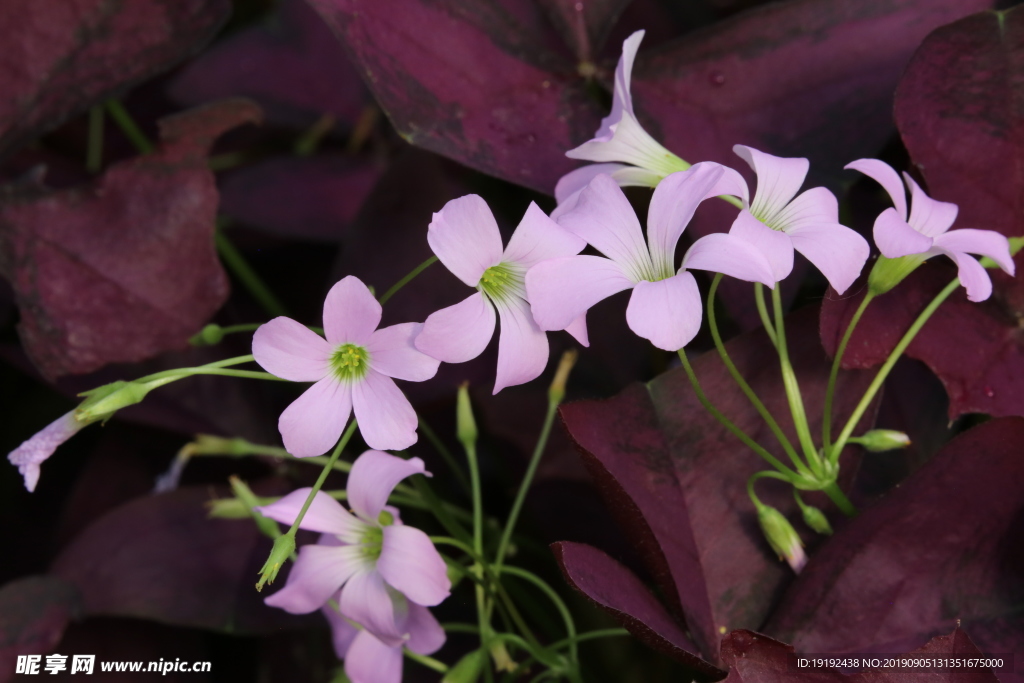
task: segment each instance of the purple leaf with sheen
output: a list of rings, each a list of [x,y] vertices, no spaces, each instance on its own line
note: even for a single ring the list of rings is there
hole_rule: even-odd
[[[21,655],[36,655],[49,653],[60,640],[68,623],[80,613],[80,600],[76,588],[68,582],[54,576],[30,576],[18,579],[0,587],[0,681],[13,680],[17,657]]]

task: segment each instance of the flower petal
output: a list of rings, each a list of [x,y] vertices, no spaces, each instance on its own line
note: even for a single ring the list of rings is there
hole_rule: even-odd
[[[908,255],[923,253],[931,249],[933,239],[919,232],[909,225],[899,214],[897,209],[889,208],[879,214],[874,224],[873,233],[875,243],[883,255],[889,258],[896,258]]]
[[[329,369],[329,362],[333,349],[331,344],[305,326],[287,317],[277,317],[259,327],[254,334],[252,344],[252,352],[256,362],[268,372],[278,377],[292,381],[315,382],[327,376]]]
[[[486,347],[494,333],[496,318],[494,307],[482,292],[477,292],[461,302],[433,313],[427,318],[419,335],[415,338],[414,343],[418,350],[440,361],[448,363],[459,363],[467,361],[480,355]]]
[[[347,489],[348,502],[352,510],[366,520],[376,524],[379,516],[396,485],[404,479],[415,474],[427,474],[423,461],[418,456],[407,460],[378,450],[367,450],[354,461],[348,478]]]
[[[692,274],[684,271],[670,278],[654,282],[639,282],[634,289],[626,313],[627,325],[639,336],[650,340],[654,346],[669,351],[675,351],[685,346],[699,331],[702,318],[702,306],[699,290]]]
[[[580,193],[593,178],[602,173],[609,174],[619,187],[641,186],[655,188],[664,176],[664,174],[635,166],[616,163],[588,164],[560,178],[555,190],[558,205],[550,214],[551,220],[556,220],[569,211],[575,208]]]
[[[810,224],[834,224],[839,222],[838,211],[838,203],[834,194],[824,187],[814,187],[800,194],[795,198],[780,212],[776,216],[772,225],[777,229],[788,233],[791,229]]]
[[[300,549],[299,554],[289,573],[285,587],[264,600],[267,605],[282,609],[293,614],[309,613],[321,608],[336,593],[340,587],[362,571],[366,565],[362,549],[356,546],[339,546],[305,545]]]
[[[531,202],[518,226],[512,236],[503,254],[502,261],[518,264],[528,269],[542,260],[578,254],[587,245],[583,240],[560,226],[545,214],[535,203]]]
[[[428,608],[409,601],[407,615],[400,629],[409,636],[406,646],[409,650],[418,654],[429,655],[440,649],[446,641],[446,636],[445,632]]]
[[[347,537],[359,537],[366,528],[365,523],[355,518],[336,500],[322,491],[318,491],[306,512],[300,525],[301,529]],[[312,489],[306,487],[294,491],[272,503],[253,508],[265,517],[287,525],[293,524]]]
[[[377,564],[377,569],[388,584],[403,594],[409,601],[426,606],[436,606],[450,595],[451,583],[448,577],[446,564],[426,534],[421,530],[405,525],[390,525],[383,528],[383,545]]]
[[[34,492],[41,474],[40,465],[52,455],[58,447],[82,429],[85,425],[76,420],[73,410],[58,418],[24,442],[8,455],[9,462],[18,468],[20,473],[23,477],[26,489],[30,492]]]
[[[565,331],[578,341],[583,347],[589,347],[589,339],[586,320],[586,313],[584,312],[565,328]]]
[[[992,285],[990,277],[985,268],[973,257],[963,252],[950,251],[938,247],[932,250],[944,254],[955,262],[958,268],[958,276],[967,293],[968,299],[974,302],[981,302],[987,300],[992,292]]]
[[[631,206],[619,187],[609,176],[603,174],[596,177],[581,193],[575,209],[561,216],[558,221],[560,225],[581,238],[617,263],[636,281],[652,277],[653,266],[647,246],[644,240],[640,224]]]
[[[601,125],[595,134],[595,139],[604,140],[610,140],[613,133],[611,127],[620,121],[624,111],[634,115],[630,88],[631,74],[635,57],[645,33],[642,29],[630,35],[623,43],[622,52],[616,68],[613,89],[612,109],[609,115],[602,119]]]
[[[345,659],[350,647],[360,630],[340,614],[329,602],[321,610],[328,622],[332,633],[332,643],[336,656],[340,659]]]
[[[529,382],[540,375],[547,364],[549,351],[547,335],[537,325],[532,314],[529,303],[518,297],[510,297],[496,304],[501,323],[499,338],[497,369],[493,393],[496,394],[504,388]]]
[[[897,213],[905,222],[908,218],[906,192],[903,184],[897,172],[889,165],[879,160],[864,158],[847,164],[844,168],[858,171],[868,176],[880,184],[889,195],[893,202]]]
[[[417,440],[416,428],[417,422],[416,414],[410,403],[391,378],[370,369],[362,380],[352,384],[352,403],[361,434],[364,440],[371,448],[381,450],[401,450],[414,444]]]
[[[376,330],[372,335],[366,347],[370,357],[370,367],[387,376],[408,381],[425,381],[435,376],[439,366],[439,361],[420,351],[414,346],[414,341],[424,326],[419,323],[404,323]]]
[[[793,266],[793,244],[787,233],[771,229],[752,215],[748,210],[740,211],[728,233],[748,242],[761,252],[771,266],[775,281],[780,281],[789,275]]]
[[[382,308],[363,282],[354,276],[347,276],[333,286],[326,297],[324,305],[324,329],[327,340],[333,345],[348,343],[364,346],[381,321]]]
[[[339,604],[341,614],[359,624],[386,645],[399,646],[404,642],[404,638],[397,628],[392,600],[386,589],[383,577],[376,569],[358,571],[347,581],[342,589]]]
[[[402,645],[389,646],[373,636],[370,632],[362,630],[354,639],[344,660],[344,671],[351,683],[401,683],[403,666]]]
[[[792,200],[803,183],[809,168],[809,161],[804,158],[787,158],[777,157],[743,145],[735,145],[732,150],[747,162],[757,175],[757,186],[750,209],[753,214],[768,222]]]
[[[619,121],[611,126],[611,137],[607,139],[595,138],[565,153],[567,157],[598,162],[622,162],[657,173],[663,177],[673,172],[684,170],[688,167],[686,163],[655,140],[640,124],[632,113],[624,111]]]
[[[315,383],[286,408],[281,414],[278,425],[286,451],[297,457],[306,457],[322,455],[336,444],[348,420],[352,406],[352,392],[350,386],[342,383],[330,376]]]
[[[738,236],[726,233],[712,233],[697,240],[684,255],[682,267],[686,269],[698,269],[721,273],[735,278],[752,282],[760,282],[773,289],[776,282],[771,264],[757,247]]]
[[[428,243],[435,254],[448,269],[467,285],[475,287],[486,269],[499,263],[502,256],[502,244],[500,232],[492,213],[484,200],[476,195],[468,195],[450,201],[438,212],[434,214],[428,229]]]
[[[949,252],[961,252],[986,256],[994,260],[1000,268],[1012,276],[1015,272],[1015,265],[1009,249],[1009,243],[1006,237],[994,231],[964,228],[950,231],[936,237],[934,241],[934,246]]]
[[[850,228],[837,223],[809,224],[794,228],[790,228],[787,232],[792,242],[792,246],[818,268],[836,291],[840,294],[844,293],[860,274],[870,253],[870,246],[862,236]]]
[[[611,175],[618,170],[632,167],[619,163],[605,163],[603,164],[590,164],[582,166],[564,175],[557,181],[554,192],[555,197],[560,207],[573,195],[577,195],[600,173]]]
[[[958,205],[934,200],[924,192],[909,174],[903,173],[907,184],[911,189],[911,208],[908,222],[917,231],[929,237],[934,238],[946,232],[955,222],[958,212]]]
[[[632,287],[633,283],[623,272],[619,265],[609,259],[584,255],[549,260],[538,264],[528,271],[526,278],[526,288],[534,318],[541,330],[562,330],[572,324],[592,306],[611,295]]]
[[[724,174],[724,166],[711,162],[701,162],[687,170],[669,175],[655,189],[650,204],[647,222],[648,226],[647,239],[656,274],[664,276],[675,272],[675,252],[678,241],[699,205]]]

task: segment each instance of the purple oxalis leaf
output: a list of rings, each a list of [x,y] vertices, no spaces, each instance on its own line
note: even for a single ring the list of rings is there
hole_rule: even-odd
[[[0,4],[0,44],[4,45],[5,58],[0,62],[0,90],[5,94],[0,103],[0,156],[20,142],[50,129],[89,106],[172,66],[199,48],[212,37],[230,12],[229,0],[181,0],[170,3],[159,0],[135,0],[125,3],[112,3],[105,0],[35,0],[31,2],[9,2]]]
[[[12,582],[0,587],[0,682],[4,683],[14,679],[15,663],[18,655],[47,653],[59,642],[69,621],[76,616],[79,610],[79,600],[78,593],[73,585],[59,578],[50,576],[30,576]]]
[[[608,35],[619,16],[631,0],[540,0],[539,2],[565,43],[572,48],[574,54],[580,63],[593,62],[597,57]]]
[[[18,329],[26,351],[47,378],[94,370],[110,362],[134,362],[186,345],[188,339],[221,306],[228,294],[228,283],[216,255],[212,239],[218,200],[213,175],[206,167],[207,150],[220,133],[244,123],[259,120],[259,109],[249,101],[233,100],[198,108],[161,121],[162,144],[154,153],[111,166],[94,184],[61,191],[50,191],[39,185],[9,185],[0,200],[0,270],[12,284],[22,317]]]

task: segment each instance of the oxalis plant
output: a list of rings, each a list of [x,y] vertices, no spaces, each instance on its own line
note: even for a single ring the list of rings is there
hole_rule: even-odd
[[[600,92],[583,2],[555,20],[568,23],[586,92],[611,104],[592,138],[556,154],[590,163],[558,175],[551,211],[531,200],[506,240],[485,189],[440,202],[418,230],[419,265],[381,291],[348,272],[331,284],[318,320],[294,320],[224,232],[231,222],[221,218],[215,238],[219,256],[269,314],[266,323],[206,324],[189,342],[214,351],[251,334],[251,353],[107,383],[80,393],[80,403],[9,453],[29,492],[36,490],[50,456],[79,431],[161,394],[165,386],[202,375],[303,385],[277,417],[281,445],[201,433],[182,448],[157,483],[157,495],[173,495],[197,459],[239,459],[300,471],[283,491],[230,475],[230,490],[206,496],[209,524],[249,525],[268,540],[259,568],[238,587],[282,615],[321,615],[304,623],[327,624],[337,661],[324,680],[386,683],[430,677],[448,682],[631,680],[628,655],[611,674],[595,663],[630,634],[678,663],[665,680],[844,680],[851,670],[872,669],[884,681],[925,672],[942,680],[1014,680],[1013,655],[1023,644],[1024,557],[1019,536],[1024,488],[1016,365],[1019,319],[991,321],[992,302],[1017,302],[1015,256],[1024,244],[1016,214],[1010,226],[958,220],[959,204],[930,197],[920,174],[942,173],[922,163],[902,169],[877,158],[843,159],[843,182],[861,189],[843,204],[824,185],[803,189],[817,173],[807,157],[772,155],[742,136],[724,142],[734,155],[727,164],[671,147],[645,128],[644,96],[659,97],[647,73],[634,103],[632,81],[644,30],[627,36],[607,92]],[[912,444],[906,430],[876,427],[894,373],[907,353],[928,363],[950,392],[950,414],[991,412],[946,445],[901,486],[880,497],[855,486],[858,467],[897,460]],[[555,431],[569,434],[631,550],[613,556],[587,543],[561,541],[548,552],[521,522]],[[104,118],[162,174],[176,164],[244,166],[244,154],[204,159],[211,135],[258,114],[244,102],[164,121],[156,144],[121,104],[112,99],[89,113],[89,166],[100,170]],[[932,119],[908,123],[911,99],[966,41],[984,79],[1007,66],[980,46],[1024,31],[1015,10],[977,14],[934,33],[905,74],[896,114],[909,146]],[[501,482],[511,502],[488,500],[496,452],[477,420],[483,395],[529,384],[547,386],[532,452],[518,480]],[[657,375],[608,399],[562,402],[574,393],[574,367],[638,347],[608,343],[628,329],[661,364]],[[293,25],[330,25],[369,73],[379,57],[358,31],[371,32],[389,8],[318,0],[288,15]],[[414,321],[386,325],[391,299],[418,289],[442,267],[461,284],[457,303],[409,312]],[[461,143],[420,141],[394,92],[381,85],[391,72],[369,78],[381,104],[411,141],[460,158],[459,145],[477,133],[474,112],[458,111]],[[406,393],[435,382],[449,409],[444,439]],[[439,370],[483,357],[489,365],[487,384],[463,382],[453,397]],[[322,118],[296,143],[296,156],[310,156],[334,124]],[[57,561],[53,576],[86,590],[73,557]],[[957,146],[938,141],[931,150],[937,164],[956,165]],[[797,292],[808,269],[828,287],[825,297]],[[492,31],[501,14],[494,6],[470,22],[473,30]],[[600,302],[628,290],[624,322]],[[844,224],[869,211],[870,239]],[[562,332],[567,350],[553,360],[547,333]],[[554,134],[528,143],[555,147],[569,138]],[[442,10],[414,1],[424,23]],[[492,157],[467,155],[469,162],[491,172]],[[730,75],[711,70],[711,86],[729,83]],[[604,622],[577,593],[611,616]],[[790,313],[794,299],[816,303]],[[541,90],[564,87],[541,76]]]

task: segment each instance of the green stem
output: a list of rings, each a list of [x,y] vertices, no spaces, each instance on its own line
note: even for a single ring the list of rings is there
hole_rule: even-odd
[[[757,480],[761,478],[773,478],[788,482],[788,479],[776,472],[770,471],[760,471],[748,477],[747,486],[748,495],[754,504],[756,509],[760,510],[763,506],[754,489],[754,485]]]
[[[329,473],[332,471],[334,462],[336,461],[353,435],[357,427],[357,422],[353,419],[342,435],[339,441],[331,455],[328,463],[324,468],[312,488],[297,517],[287,533],[294,537],[302,520],[316,495],[322,487]]]
[[[782,431],[774,418],[738,370],[732,361],[722,340],[717,326],[715,308],[715,296],[723,275],[718,273],[713,280],[707,299],[707,310],[709,326],[715,345],[722,360],[734,380],[768,426],[798,471],[804,474],[810,474],[809,470],[794,449],[791,443]]]
[[[136,124],[130,115],[120,102],[116,100],[108,100],[106,103],[106,109],[110,116],[140,154],[149,154],[154,150],[154,146]]]
[[[940,305],[953,293],[960,284],[958,277],[948,284],[922,312],[901,339],[879,371],[847,422],[832,448],[829,457],[832,463],[836,463],[842,450],[891,370],[899,358]]]
[[[825,452],[829,454],[831,446],[831,428],[833,401],[836,382],[846,348],[854,330],[865,310],[875,295],[869,290],[854,314],[837,348],[832,364],[824,402],[824,410],[822,428],[822,444]]]
[[[88,123],[88,137],[86,161],[86,170],[93,174],[97,173],[102,169],[104,121],[103,108],[100,104],[90,108]]]
[[[570,658],[575,668],[578,667],[578,651],[575,641],[577,633],[574,621],[570,612],[562,599],[547,583],[531,572],[515,567],[502,567],[501,572],[515,576],[530,582],[542,591],[552,602],[561,615],[565,624],[567,635],[570,640]]]
[[[856,509],[848,498],[839,487],[836,481],[832,481],[822,489],[836,505],[842,513],[849,517],[854,517],[857,513]]]
[[[222,229],[218,228],[215,232],[215,242],[218,253],[225,264],[232,273],[267,313],[274,317],[286,315],[286,310],[233,244],[225,235]]]
[[[439,673],[446,674],[450,668],[438,660],[428,656],[415,653],[404,647],[403,652],[405,657]]]
[[[764,286],[760,283],[754,283],[755,300],[757,308],[763,327],[769,338],[773,346],[777,347],[777,340],[774,327],[767,309],[764,296]]]
[[[731,195],[719,195],[718,198],[738,208],[743,209],[745,208],[741,200]]]
[[[415,268],[390,288],[380,297],[379,301],[382,306],[385,303],[396,293],[431,265],[438,261],[438,256],[431,256]]]
[[[470,475],[473,521],[473,552],[477,559],[472,571],[482,580],[484,572],[483,549],[483,533],[481,484],[475,443],[475,439],[466,439],[463,443],[467,458]],[[491,635],[486,593],[482,583],[477,583],[474,587],[481,642],[481,646],[487,646]]]
[[[134,381],[140,383],[148,383],[166,378],[178,379],[189,376],[193,371],[226,367],[254,361],[254,357],[251,355],[240,356],[213,362],[204,365],[191,368],[179,368],[160,372],[145,376]]]

